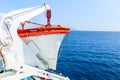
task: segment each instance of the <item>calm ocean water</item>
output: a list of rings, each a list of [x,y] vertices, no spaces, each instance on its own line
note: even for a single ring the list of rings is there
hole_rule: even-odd
[[[57,72],[59,72],[63,73],[63,75],[67,76],[72,80],[120,80],[120,32],[99,32],[81,31],[73,31],[67,36],[67,40],[64,44],[64,47],[61,55],[60,56],[57,67]]]
[[[63,50],[59,58],[57,66],[57,71],[55,71],[61,73],[66,76],[67,76],[72,80],[120,80],[120,32],[99,32],[81,31],[73,31],[67,36],[67,40],[65,39],[66,40],[62,43],[64,44]],[[32,80],[30,79],[28,78],[28,80]]]

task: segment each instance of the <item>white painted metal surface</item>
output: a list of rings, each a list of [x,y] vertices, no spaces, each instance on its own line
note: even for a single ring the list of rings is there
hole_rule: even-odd
[[[31,76],[47,77],[49,77],[43,74],[49,74],[50,79],[59,80],[69,80],[69,78],[68,78],[45,71],[45,69],[51,68],[52,69],[56,69],[57,57],[59,48],[62,41],[65,35],[66,34],[60,34],[44,35],[37,37],[39,36],[34,37],[26,38],[21,39],[18,35],[17,30],[20,24],[21,23],[32,18],[33,17],[44,12],[45,11],[50,9],[50,7],[48,4],[44,4],[46,5],[24,9],[13,11],[7,14],[1,19],[0,24],[0,47],[2,58],[4,61],[5,66],[4,64],[5,69],[11,69],[17,71],[14,73],[12,72],[8,73],[4,78],[3,74],[0,74],[0,80],[18,80]],[[38,68],[39,66],[39,70]]]
[[[29,47],[39,59],[40,60],[42,61],[45,66],[46,64],[46,68],[47,66],[48,68],[56,70],[56,66],[57,62],[59,48],[63,39],[65,35],[66,34],[52,34],[50,35],[43,35],[36,37],[27,37],[23,38],[24,42],[28,45],[26,46],[30,46]]]
[[[31,67],[27,65],[24,65],[24,69],[23,67],[21,72],[17,73],[14,71],[8,72],[10,73],[7,72],[3,74],[0,74],[0,80],[19,80],[32,76],[36,76],[39,77],[35,80],[40,80],[40,77],[43,77],[47,79],[56,80],[69,80],[69,78],[68,77],[64,77],[60,75],[53,73],[51,73],[47,71],[42,70],[37,68]]]
[[[42,63],[34,54],[28,47],[21,39],[18,35],[17,32],[18,26],[19,28],[20,23],[32,18],[33,17],[46,11],[46,9],[50,10],[50,6],[46,4],[47,5],[40,6],[24,9],[13,11],[4,16],[4,19],[3,17],[0,23],[0,40],[3,44],[4,48],[2,48],[2,52],[5,56],[6,62],[6,68],[8,69],[12,69],[19,70],[21,66],[25,63],[29,64],[33,66],[38,66],[43,69],[47,69],[46,68]],[[8,50],[10,51],[7,51]],[[29,55],[31,56],[28,56]]]

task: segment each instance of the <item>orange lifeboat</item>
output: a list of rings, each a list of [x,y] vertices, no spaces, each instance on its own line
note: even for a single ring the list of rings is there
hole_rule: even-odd
[[[21,37],[30,37],[43,35],[56,34],[68,34],[70,31],[70,29],[59,25],[53,26],[49,25],[47,26],[35,28],[30,28],[24,29],[24,26],[22,26],[22,29],[18,29],[18,35]]]

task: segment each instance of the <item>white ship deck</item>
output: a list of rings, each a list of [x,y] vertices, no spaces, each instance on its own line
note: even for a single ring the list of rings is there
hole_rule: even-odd
[[[41,80],[45,79],[50,80],[69,80],[69,78],[68,77],[64,77],[62,74],[58,74],[51,72],[36,68],[29,66],[27,66],[26,64],[25,69],[29,69],[29,71],[25,72],[26,70],[22,72],[18,72],[14,70],[4,70],[4,72],[2,73],[0,73],[0,80]],[[36,71],[39,73],[39,76],[35,75],[37,74]]]

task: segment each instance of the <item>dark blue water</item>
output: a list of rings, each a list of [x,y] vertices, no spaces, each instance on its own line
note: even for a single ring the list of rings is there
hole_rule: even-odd
[[[97,32],[79,31],[73,31],[68,35],[67,40],[65,43],[63,42],[65,44],[61,55],[60,56],[57,67],[57,72],[59,72],[63,73],[63,75],[67,76],[72,80],[120,80],[120,32]]]

